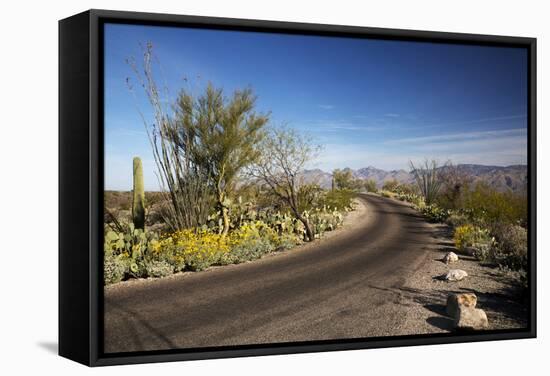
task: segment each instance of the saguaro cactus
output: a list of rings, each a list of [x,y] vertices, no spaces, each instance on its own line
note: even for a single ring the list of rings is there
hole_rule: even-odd
[[[142,163],[140,157],[133,157],[133,192],[132,215],[133,221],[135,229],[144,229],[145,223],[145,199],[143,177]]]

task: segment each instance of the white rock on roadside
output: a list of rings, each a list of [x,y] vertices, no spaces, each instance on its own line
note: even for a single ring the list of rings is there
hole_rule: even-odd
[[[458,261],[459,259],[458,255],[457,255],[453,252],[449,252],[444,256],[443,261],[444,263],[448,264],[453,263]]]
[[[461,308],[475,308],[477,303],[477,296],[472,293],[459,293],[455,294],[448,295],[447,301],[446,312],[450,317],[455,319],[459,316],[459,312]]]
[[[458,329],[479,330],[488,328],[488,321],[486,313],[482,309],[466,307],[464,306],[459,308],[459,313],[454,322],[454,327]]]
[[[468,276],[467,272],[463,270],[459,269],[451,269],[443,278],[447,281],[459,281],[463,279]]]

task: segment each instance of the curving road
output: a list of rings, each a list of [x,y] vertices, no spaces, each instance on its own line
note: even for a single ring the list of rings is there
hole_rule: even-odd
[[[408,309],[395,292],[423,261],[434,238],[434,229],[405,204],[366,193],[358,198],[367,206],[364,214],[334,236],[301,248],[249,263],[212,269],[202,273],[186,273],[170,278],[119,285],[105,290],[105,319],[104,346],[105,352],[118,352],[314,340],[394,335],[399,333]]]

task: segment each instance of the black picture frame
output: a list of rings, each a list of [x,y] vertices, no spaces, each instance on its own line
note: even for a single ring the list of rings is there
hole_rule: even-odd
[[[436,344],[528,338],[536,338],[536,39],[531,38],[436,32],[283,22],[96,10],[90,10],[59,21],[59,355],[90,366],[265,355]],[[528,280],[530,288],[529,305],[529,324],[527,329],[468,333],[440,334],[310,342],[158,351],[114,354],[106,354],[102,352],[103,315],[102,240],[103,202],[103,27],[104,22],[150,25],[163,25],[226,30],[257,31],[275,33],[319,35],[396,40],[424,41],[435,43],[519,47],[528,49],[528,145],[529,261]]]

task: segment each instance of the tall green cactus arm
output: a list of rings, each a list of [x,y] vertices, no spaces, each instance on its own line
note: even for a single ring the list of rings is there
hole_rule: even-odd
[[[137,229],[144,229],[145,225],[145,196],[144,191],[143,172],[141,159],[138,157],[133,157],[133,192],[132,215],[134,226]]]

